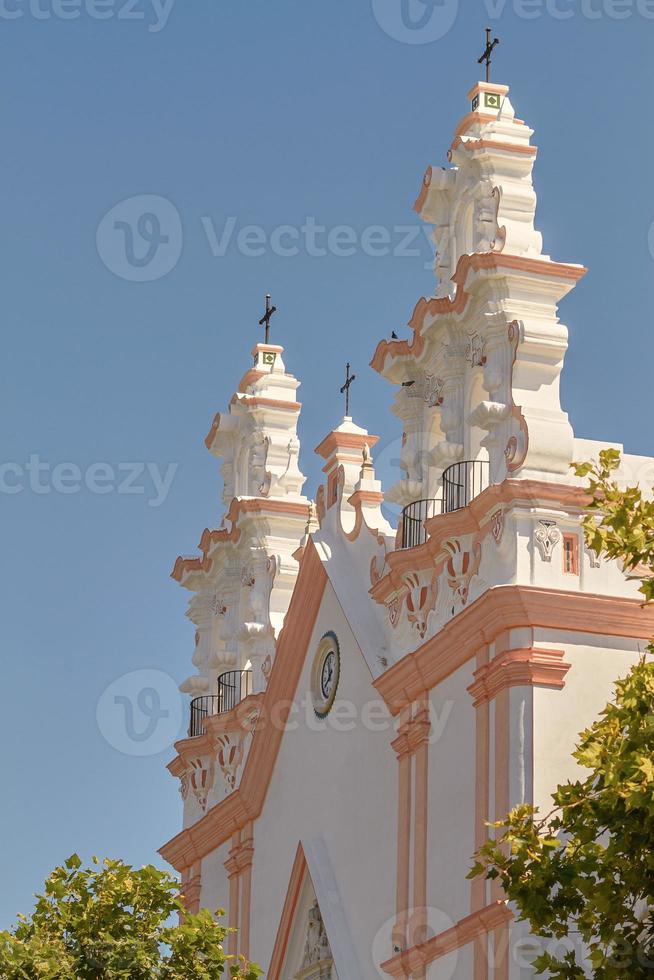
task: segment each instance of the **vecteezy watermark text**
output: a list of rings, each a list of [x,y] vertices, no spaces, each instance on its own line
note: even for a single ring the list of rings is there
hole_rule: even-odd
[[[488,23],[499,22],[506,11],[523,20],[535,20],[545,17],[560,21],[566,21],[579,16],[592,21],[603,19],[619,21],[636,16],[649,20],[654,20],[654,0],[483,0],[482,5]],[[460,0],[371,0],[374,17],[384,32],[393,39],[407,44],[426,44],[439,40],[446,36],[453,27],[458,17]]]
[[[434,257],[431,227],[421,224],[385,226],[373,225],[360,229],[344,224],[329,226],[308,215],[301,224],[281,224],[269,230],[258,224],[241,225],[234,214],[218,221],[209,215],[202,215],[198,221],[212,257],[223,258],[233,251],[247,258],[259,258],[269,254],[284,258],[292,258],[303,255],[313,258],[327,257],[346,258],[359,254],[372,258],[385,257],[423,259],[425,268],[432,269]],[[166,198],[155,195],[137,195],[117,203],[101,219],[96,232],[97,251],[104,265],[117,276],[128,281],[147,282],[163,278],[175,268],[182,253],[184,236],[181,217],[175,205]]]
[[[0,0],[0,20],[18,20],[24,18],[29,18],[39,21],[61,20],[68,21],[85,17],[100,21],[112,19],[147,24],[147,30],[152,33],[157,33],[164,29],[170,16],[175,0]]]
[[[159,507],[165,502],[178,468],[178,463],[167,463],[164,468],[153,462],[126,462],[115,464],[104,462],[93,462],[83,469],[75,463],[69,462],[50,463],[41,459],[38,454],[31,454],[26,462],[0,461],[0,494],[13,495],[27,491],[39,495],[57,494],[72,495],[85,491],[98,495],[112,494],[144,496],[149,507]]]
[[[269,232],[261,226],[251,224],[238,227],[238,218],[230,215],[220,228],[209,215],[200,218],[213,257],[224,257],[232,247],[243,256],[257,258],[269,253],[285,258],[291,258],[303,254],[316,259],[330,255],[341,258],[350,257],[358,253],[375,258],[387,256],[419,258],[424,237],[430,243],[431,230],[428,226],[408,225],[396,225],[389,228],[381,225],[370,225],[360,231],[350,225],[342,224],[329,227],[320,223],[313,217],[307,217],[300,226],[285,224],[277,226]],[[430,268],[433,262],[433,245],[431,251]]]

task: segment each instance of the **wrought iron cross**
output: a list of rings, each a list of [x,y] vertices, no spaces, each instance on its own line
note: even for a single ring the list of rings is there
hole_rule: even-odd
[[[340,389],[341,394],[345,394],[345,416],[349,417],[350,386],[356,378],[355,374],[350,375],[350,363],[348,362],[346,366],[346,379],[344,384]]]
[[[271,306],[271,295],[266,293],[266,308],[264,316],[259,321],[259,325],[262,326],[265,324],[265,343],[269,342],[270,321],[273,315],[277,310],[276,306]]]
[[[491,42],[491,28],[486,28],[486,47],[484,52],[478,60],[478,64],[486,63],[486,82],[490,82],[490,77],[491,55],[494,49],[500,42],[499,38],[494,38]]]

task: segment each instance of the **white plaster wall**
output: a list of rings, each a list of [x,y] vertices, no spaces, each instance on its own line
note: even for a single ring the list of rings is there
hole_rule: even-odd
[[[571,754],[578,740],[578,733],[595,721],[608,701],[612,699],[615,679],[625,675],[640,656],[645,644],[626,639],[577,634],[565,631],[540,631],[535,635],[538,645],[549,646],[565,650],[565,660],[571,664],[562,690],[539,688],[534,689],[534,802],[546,813],[551,807],[550,794],[558,783],[579,777],[579,769]]]
[[[430,693],[432,726],[431,743],[429,748],[428,873],[427,904],[446,913],[452,924],[470,913],[470,882],[465,879],[471,867],[474,850],[475,789],[475,745],[476,741],[475,710],[467,688],[473,681],[474,662],[470,661],[450,676]]]
[[[326,886],[314,881],[339,975],[350,980],[379,977],[371,954],[376,935],[382,930],[382,956],[391,956],[389,938],[395,902],[397,762],[390,744],[395,731],[388,715],[383,731],[373,731],[359,720],[363,704],[381,701],[371,685],[370,672],[354,640],[331,586],[327,586],[296,695],[298,709],[293,716],[294,730],[285,734],[262,816],[255,822],[251,935],[251,957],[266,968],[272,952],[298,842],[304,841],[322,864],[322,881],[334,883]],[[341,673],[336,702],[355,704],[359,717],[349,732],[337,731],[331,722],[335,710],[321,727],[310,706],[310,680],[313,658],[320,638],[328,629],[337,632],[341,651]],[[334,936],[329,928],[329,918],[344,923]]]
[[[427,980],[470,980],[474,975],[474,957],[473,948],[470,944],[438,959],[429,965],[427,969]]]
[[[229,883],[224,864],[228,857],[231,842],[227,842],[202,859],[202,884],[200,908],[208,908],[212,913],[220,909],[226,910],[223,924],[227,925],[227,916],[229,904]]]

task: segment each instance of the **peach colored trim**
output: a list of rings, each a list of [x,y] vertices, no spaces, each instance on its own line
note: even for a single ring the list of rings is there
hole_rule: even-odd
[[[182,878],[182,897],[187,910],[191,914],[197,914],[200,909],[200,902],[202,881],[201,866],[201,862],[197,861],[189,869],[188,867]]]
[[[482,643],[489,643],[500,633],[511,628],[528,627],[541,627],[609,636],[620,636],[646,640],[654,634],[654,606],[643,607],[639,600],[621,597],[587,594],[565,590],[543,589],[537,587],[512,585],[491,588],[446,624],[440,632],[390,668],[373,683],[394,715],[425,692],[429,691],[474,656]]]
[[[538,152],[538,147],[531,145],[526,145],[488,139],[469,139],[465,140],[459,135],[452,144],[449,152],[453,152],[460,147],[468,151],[476,151],[486,149],[508,152],[531,156],[536,156]]]
[[[327,510],[336,503],[338,499],[338,469],[333,469],[329,475],[327,483]]]
[[[250,512],[267,514],[272,513],[277,513],[285,515],[298,515],[306,519],[308,505],[289,501],[260,498],[250,498],[238,501],[238,508],[239,512],[251,513]]]
[[[206,733],[210,739],[223,733],[232,732],[248,731],[252,730],[252,719],[257,717],[261,710],[264,697],[263,693],[249,694],[232,709],[215,715],[211,715],[204,719],[203,726]],[[187,741],[194,743],[198,740],[194,738]]]
[[[327,474],[333,471],[338,463],[344,462],[362,465],[362,454],[353,455],[344,453],[337,452],[329,456],[326,464],[322,468],[322,472]]]
[[[281,918],[267,975],[267,980],[279,980],[284,963],[296,910],[308,870],[301,843],[297,850],[290,878]]]
[[[475,719],[475,852],[485,843],[488,833],[487,829],[489,797],[489,706],[487,700],[478,704]],[[471,911],[475,911],[485,906],[486,883],[483,879],[477,878],[471,882]],[[477,666],[476,675],[487,669],[489,657],[488,646],[484,645],[478,652],[476,658]]]
[[[510,649],[498,655],[489,664],[475,670],[475,681],[468,689],[474,700],[475,707],[496,698],[501,691],[516,686],[547,686],[561,690],[565,685],[565,677],[571,665],[563,660],[565,654],[563,650],[535,648]]]
[[[244,375],[238,385],[238,391],[241,393],[245,393],[248,387],[252,385],[262,378],[267,376],[268,372],[262,371],[255,368],[250,368]]]
[[[219,847],[237,830],[258,817],[263,807],[275,762],[283,736],[285,723],[289,715],[327,580],[326,572],[314,545],[310,539],[304,553],[284,626],[277,640],[277,649],[268,685],[261,703],[261,711],[239,787],[190,827],[182,831],[159,849],[161,856],[179,870]]]
[[[494,123],[498,121],[498,116],[494,114],[475,111],[466,114],[462,119],[456,128],[454,134],[455,138],[467,132],[473,125],[481,125],[487,123]],[[520,124],[518,119],[513,121]]]
[[[587,271],[585,267],[553,262],[543,258],[533,259],[502,252],[463,254],[457,263],[457,267],[452,279],[456,286],[453,300],[448,297],[427,299],[423,297],[418,301],[409,325],[415,333],[411,346],[407,341],[390,341],[382,340],[378,345],[371,363],[373,369],[383,374],[387,357],[411,356],[418,357],[425,344],[420,332],[428,314],[434,317],[440,314],[461,313],[465,308],[469,298],[465,285],[470,271],[510,269],[550,277],[556,277],[578,281]]]
[[[469,102],[478,94],[482,92],[488,92],[493,94],[506,95],[509,91],[509,86],[485,81],[478,81],[471,89],[466,96]]]
[[[428,195],[433,173],[433,169],[430,165],[427,169],[423,178],[421,189],[418,197],[413,206],[414,211],[420,214]]]
[[[231,402],[254,408],[261,407],[288,410],[298,413],[301,409],[301,403],[294,401],[286,401],[279,399],[274,399],[261,396],[240,395],[240,396],[235,395]]]
[[[315,450],[316,453],[326,459],[334,453],[344,449],[354,449],[362,451],[366,443],[371,449],[379,440],[379,436],[368,434],[362,434],[333,431],[325,437]]]
[[[566,574],[579,575],[579,538],[577,534],[563,534],[563,545],[562,549],[563,571]]]
[[[357,539],[364,526],[379,542],[380,537],[378,529],[374,529],[369,527],[366,522],[363,513],[363,505],[367,504],[374,506],[380,506],[384,498],[382,493],[378,492],[358,490],[354,492],[348,499],[348,503],[354,507],[355,511],[355,524],[351,531],[344,533],[345,537],[351,542]]]
[[[416,971],[421,970],[434,961],[472,942],[477,936],[489,933],[504,922],[508,922],[514,917],[504,902],[491,904],[471,914],[458,922],[454,926],[432,938],[423,944],[400,954],[380,965],[384,971],[399,980],[414,975]]]
[[[452,620],[435,636],[387,670],[373,683],[393,714],[422,696],[474,656],[481,645],[490,642],[502,632],[512,628],[536,626],[609,636],[621,636],[647,640],[654,632],[654,607],[642,607],[639,600],[525,586],[500,586],[489,590]],[[328,577],[311,540],[305,551],[284,628],[280,636],[269,684],[262,705],[262,715],[257,727],[239,788],[214,807],[191,827],[179,833],[159,850],[162,857],[180,871],[222,844],[232,833],[261,813],[283,735],[283,726],[288,716]]]
[[[195,572],[204,573],[209,572],[213,564],[208,552],[216,546],[227,542],[236,543],[240,536],[240,529],[236,526],[241,513],[282,514],[288,516],[298,516],[306,520],[307,505],[288,501],[263,498],[250,498],[246,499],[234,498],[223,521],[232,523],[232,528],[205,529],[198,546],[203,552],[202,557],[178,557],[170,576],[181,584],[186,574]]]
[[[445,557],[444,545],[452,539],[468,534],[479,533],[478,542],[492,530],[492,516],[500,504],[526,504],[530,506],[546,503],[555,503],[571,510],[582,511],[590,500],[582,487],[546,483],[542,481],[508,479],[499,484],[493,484],[477,496],[466,508],[425,520],[425,528],[429,536],[427,543],[411,549],[400,549],[386,554],[386,563],[390,570],[388,574],[377,581],[369,592],[377,602],[386,603],[403,585],[404,576],[407,572],[433,568],[435,563]]]
[[[419,739],[415,752],[415,796],[414,819],[414,863],[413,886],[413,914],[409,933],[412,945],[419,945],[425,941],[427,933],[427,904],[428,840],[428,737],[430,726],[427,695],[425,694],[416,707],[416,715],[414,719],[414,727]]]
[[[176,560],[172,571],[170,577],[181,583],[185,573],[200,572],[207,572],[211,569],[212,561],[205,556],[201,557],[191,557],[179,556]]]
[[[384,497],[383,492],[371,491],[357,490],[348,498],[348,502],[355,507],[363,503],[374,505],[383,503]]]
[[[252,874],[252,865],[254,852],[253,825],[249,822],[243,832],[243,838],[237,858],[241,879],[239,953],[249,960],[251,908]]]
[[[498,692],[495,702],[495,779],[495,820],[503,820],[510,808],[509,785],[509,763],[510,759],[509,728],[509,690],[505,688]],[[503,921],[494,931],[494,980],[508,980],[509,963],[508,958],[508,923]],[[504,895],[498,878],[491,881],[491,898],[498,903],[504,900]]]
[[[229,530],[224,527],[217,529],[204,529],[198,547],[202,552],[202,557],[178,557],[171,573],[171,578],[181,582],[185,573],[196,572],[208,572],[211,568],[212,563],[208,553],[212,545],[229,541],[233,543],[237,542],[240,536],[240,531],[236,526],[239,510],[239,499],[233,498],[223,523],[230,522],[232,526]]]
[[[249,695],[238,704],[234,709],[220,714],[209,716],[203,720],[203,734],[179,740],[174,744],[177,754],[166,767],[173,777],[180,778],[187,772],[191,763],[199,757],[216,755],[217,747],[217,739],[222,734],[252,731],[259,716],[264,695],[260,693],[255,695]]]
[[[229,857],[224,865],[228,875],[229,883],[229,900],[228,923],[229,928],[234,931],[228,935],[228,953],[232,956],[236,956],[238,947],[239,907],[240,877],[237,856],[240,846],[240,833],[237,829],[232,836],[232,846],[229,853]]]
[[[211,427],[204,441],[206,447],[211,451],[219,426],[221,417],[221,413],[216,413],[213,420]]]
[[[400,735],[391,743],[398,757],[398,794],[396,880],[396,917],[393,933],[393,945],[403,950],[407,945],[408,912],[409,906],[411,831],[411,793],[412,775],[411,748],[407,734],[408,727],[411,717],[411,706],[406,706],[401,714]]]

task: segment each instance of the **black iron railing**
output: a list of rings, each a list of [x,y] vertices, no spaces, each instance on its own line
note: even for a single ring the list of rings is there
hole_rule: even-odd
[[[442,513],[450,513],[466,506],[480,493],[489,486],[490,480],[489,462],[484,460],[477,460],[473,461],[461,461],[453,464],[444,471],[442,480],[443,482]]]
[[[426,520],[435,516],[441,512],[440,501],[433,499],[424,499],[415,501],[404,508],[402,514],[402,524],[401,545],[402,549],[416,547],[424,543],[427,539],[427,533],[424,526]]]
[[[207,695],[194,698],[191,702],[190,709],[189,737],[200,736],[203,732],[203,722],[205,718],[231,710],[252,692],[252,670],[236,670],[223,673],[218,679],[218,693],[214,695]]]

